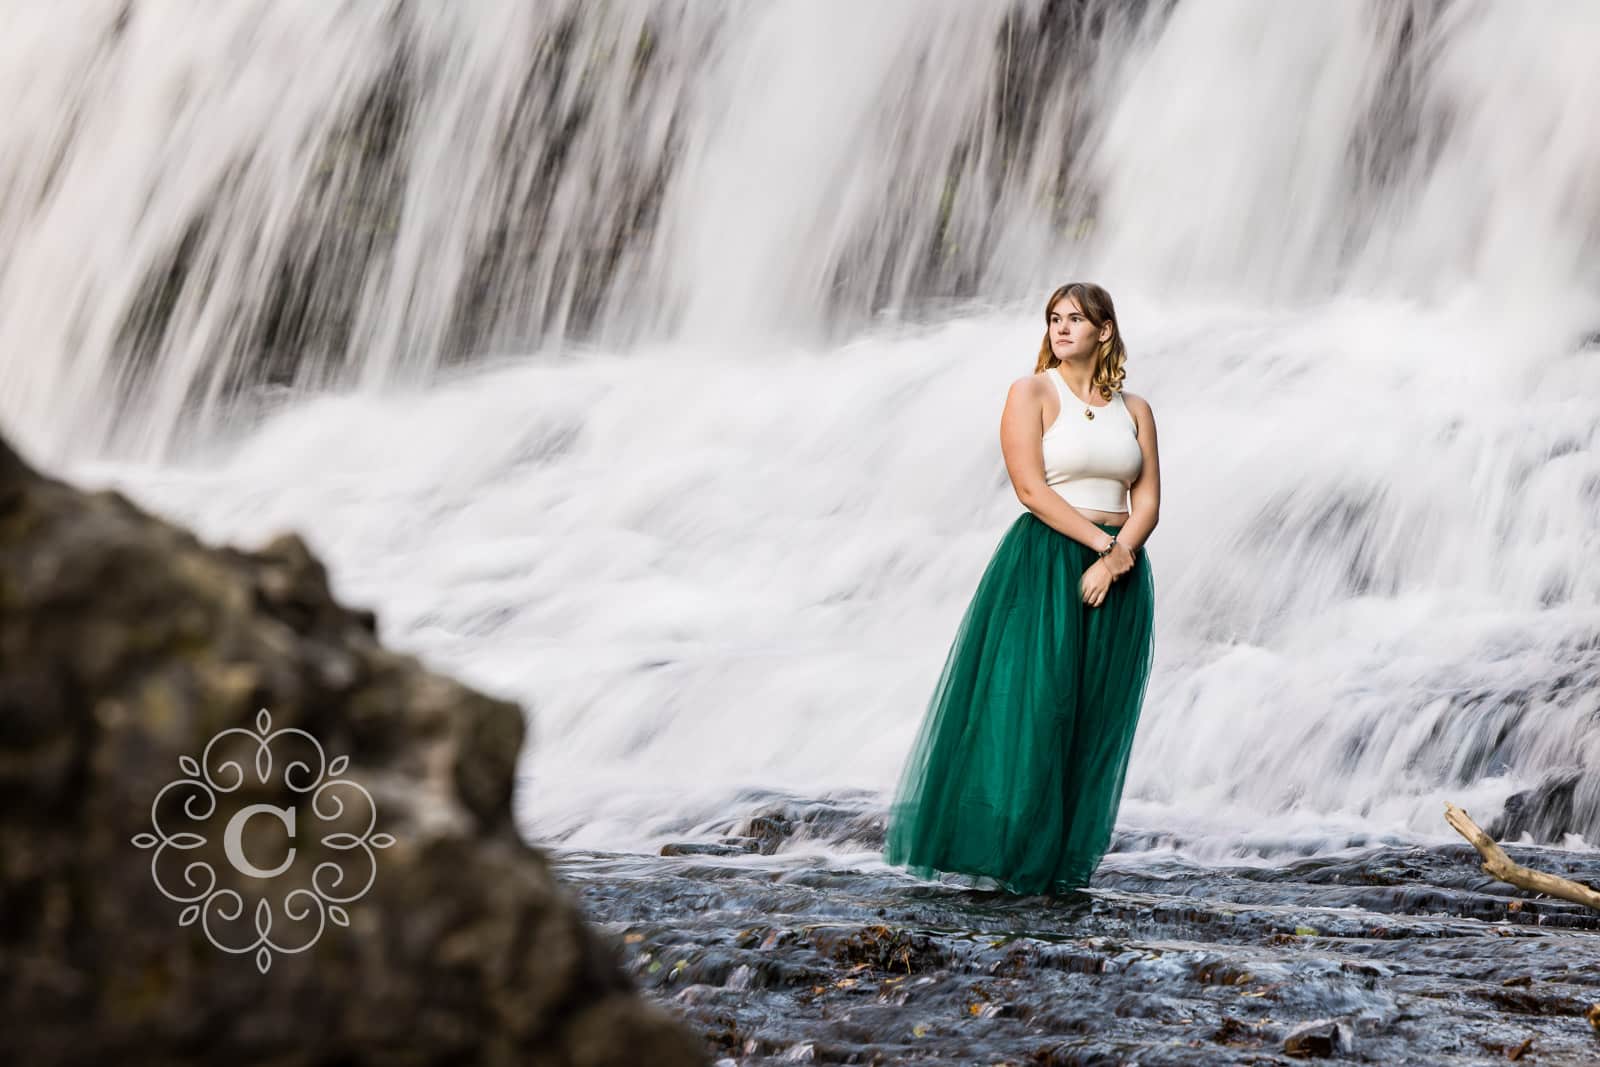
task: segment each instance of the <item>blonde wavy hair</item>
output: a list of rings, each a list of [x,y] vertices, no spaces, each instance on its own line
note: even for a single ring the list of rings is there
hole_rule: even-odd
[[[1093,283],[1077,282],[1061,286],[1051,294],[1045,306],[1044,316],[1046,327],[1035,369],[1036,373],[1051,369],[1060,362],[1054,355],[1049,332],[1049,317],[1052,309],[1065,298],[1072,298],[1097,330],[1109,323],[1113,324],[1113,334],[1110,340],[1101,344],[1097,352],[1097,363],[1091,386],[1099,391],[1104,399],[1108,400],[1123,387],[1127,354],[1111,297],[1102,287]]]

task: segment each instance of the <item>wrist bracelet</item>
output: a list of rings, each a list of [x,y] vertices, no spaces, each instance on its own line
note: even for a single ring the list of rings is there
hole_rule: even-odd
[[[1114,533],[1105,549],[1099,551],[1098,555],[1102,558],[1111,552],[1116,547],[1117,543],[1116,535]]]

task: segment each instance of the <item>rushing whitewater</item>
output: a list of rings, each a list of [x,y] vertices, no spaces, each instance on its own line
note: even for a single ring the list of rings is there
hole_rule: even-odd
[[[1149,553],[1157,587],[1157,658],[1123,816],[1190,852],[1311,850],[1364,840],[1442,836],[1445,797],[1490,817],[1511,793],[1567,778],[1600,759],[1600,458],[1593,429],[1600,390],[1600,143],[1586,118],[1600,93],[1600,18],[1589,5],[1430,3],[1288,7],[1263,0],[1097,3],[672,4],[108,4],[93,18],[7,12],[0,85],[12,105],[0,153],[0,421],[26,450],[77,478],[114,484],[213,537],[253,542],[293,525],[326,557],[342,596],[378,609],[385,639],[529,708],[534,729],[519,802],[529,836],[587,847],[646,849],[740,813],[752,791],[881,793],[892,783],[967,596],[1017,504],[1001,465],[996,425],[1008,382],[1033,368],[1045,293],[1072,276],[1098,279],[1116,295],[1130,349],[1129,388],[1151,400],[1160,429],[1165,504]],[[1600,798],[1579,783],[1577,828],[1600,834]]]

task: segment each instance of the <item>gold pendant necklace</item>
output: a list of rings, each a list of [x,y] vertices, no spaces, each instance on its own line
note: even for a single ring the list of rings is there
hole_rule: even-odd
[[[1084,414],[1086,419],[1093,420],[1095,417],[1092,407],[1085,402]],[[1067,390],[1070,394],[1070,386],[1066,386]],[[1065,379],[1061,378],[1062,381],[1065,386]],[[1076,394],[1072,394],[1076,400]],[[1058,373],[1053,370],[1052,373]]]
[[[1085,402],[1084,414],[1087,419],[1093,420],[1095,416],[1091,406],[1086,402]],[[1075,399],[1077,399],[1076,394],[1073,394]],[[1068,387],[1069,391],[1070,393],[1070,387]]]

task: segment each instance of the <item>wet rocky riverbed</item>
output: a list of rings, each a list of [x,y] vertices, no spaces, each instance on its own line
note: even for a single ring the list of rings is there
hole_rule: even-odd
[[[1307,1061],[1442,1065],[1499,1063],[1598,1064],[1600,1055],[1600,913],[1513,890],[1482,875],[1470,847],[1382,845],[1255,866],[1197,866],[1169,853],[1157,859],[1147,835],[1122,834],[1091,890],[1068,897],[1026,897],[914,879],[873,861],[882,837],[882,819],[864,803],[765,799],[712,835],[697,835],[649,856],[552,849],[552,857],[592,918],[615,936],[640,987],[698,1029],[723,1064],[787,1063],[1089,1065],[1291,1064]],[[1593,853],[1512,847],[1519,861],[1582,880],[1600,881],[1600,857]]]

